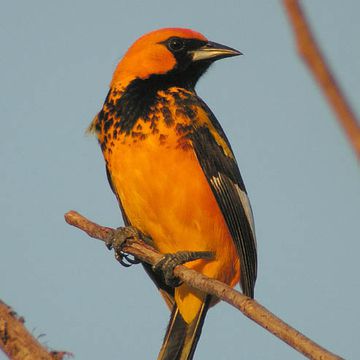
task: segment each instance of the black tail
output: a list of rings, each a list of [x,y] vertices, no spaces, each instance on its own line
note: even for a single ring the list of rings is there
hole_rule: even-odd
[[[195,319],[189,324],[185,323],[175,303],[173,308],[169,324],[166,332],[162,347],[158,356],[157,360],[190,360],[192,359],[199,339],[206,314],[210,303],[211,298],[208,294]]]

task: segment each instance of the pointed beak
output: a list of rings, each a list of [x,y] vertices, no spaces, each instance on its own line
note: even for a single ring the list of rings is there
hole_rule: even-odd
[[[223,58],[237,56],[243,54],[239,51],[224,45],[209,41],[208,43],[201,47],[190,52],[192,56],[192,61],[194,62],[204,60],[208,60],[215,61]]]

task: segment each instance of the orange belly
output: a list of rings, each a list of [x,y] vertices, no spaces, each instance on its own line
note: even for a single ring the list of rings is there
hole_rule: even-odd
[[[192,149],[185,150],[170,146],[161,145],[154,138],[150,137],[142,141],[134,143],[117,142],[112,149],[111,157],[107,159],[113,183],[128,218],[133,225],[152,238],[159,251],[163,253],[173,253],[179,251],[211,251],[215,253],[215,260],[199,260],[187,263],[187,267],[195,269],[208,276],[219,280],[233,286],[239,281],[240,271],[238,255],[225,221],[214,196],[203,172]],[[183,285],[176,289],[175,300],[185,320],[191,321],[198,309],[204,296],[191,290],[187,286]]]

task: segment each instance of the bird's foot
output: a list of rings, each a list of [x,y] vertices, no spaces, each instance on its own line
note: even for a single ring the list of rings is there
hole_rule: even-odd
[[[155,264],[154,264],[152,268],[155,272],[162,273],[166,284],[171,287],[178,287],[182,282],[179,278],[175,277],[173,273],[174,269],[177,265],[181,265],[187,262],[202,259],[210,260],[214,258],[214,253],[209,251],[178,251],[180,252],[164,254],[162,258]]]
[[[125,227],[120,227],[115,230],[113,237],[106,241],[106,245],[109,250],[114,249],[115,255],[116,260],[120,262],[120,264],[126,267],[129,267],[134,264],[138,264],[140,261],[132,256],[123,252],[123,248],[127,240],[137,238],[142,240],[144,238],[139,230],[131,226]]]

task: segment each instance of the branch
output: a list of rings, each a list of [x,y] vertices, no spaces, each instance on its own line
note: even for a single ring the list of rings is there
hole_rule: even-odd
[[[61,360],[66,356],[71,356],[71,354],[67,352],[49,351],[38,342],[27,330],[24,325],[24,320],[22,317],[18,317],[16,313],[8,306],[0,300],[0,348],[11,360]]]
[[[329,67],[316,42],[298,0],[283,0],[283,4],[286,10],[288,17],[293,29],[297,44],[298,51],[303,60],[307,65],[318,83],[333,110],[337,116],[338,121],[347,135],[348,139],[359,159],[360,159],[360,123],[356,118],[355,114],[348,103]]]
[[[174,270],[174,275],[181,279],[185,283],[192,287],[215,296],[238,309],[245,315],[301,353],[310,359],[325,360],[341,360],[342,358],[329,352],[281,320],[264,307],[254,300],[249,298],[221,282],[207,277],[198,272],[179,265]],[[66,222],[86,232],[89,236],[106,242],[112,239],[115,230],[110,228],[97,225],[87,219],[73,210],[64,215]],[[151,247],[143,242],[139,239],[134,238],[126,241],[123,249],[126,253],[131,254],[140,260],[149,264],[153,265],[161,259],[162,255]]]

